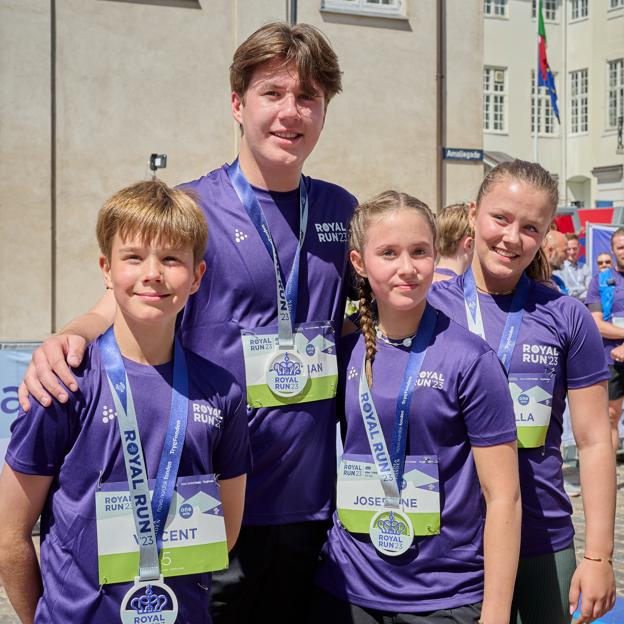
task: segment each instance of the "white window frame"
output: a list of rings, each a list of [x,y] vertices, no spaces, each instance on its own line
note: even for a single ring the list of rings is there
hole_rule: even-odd
[[[334,12],[354,14],[368,16],[405,18],[405,10],[406,0],[388,0],[393,4],[382,4],[383,0],[321,0],[321,10]]]
[[[615,10],[619,9],[624,8],[624,0],[610,0],[608,10]]]
[[[624,57],[607,61],[607,71],[606,84],[607,88],[606,107],[607,112],[606,127],[607,131],[616,131],[619,116],[624,116]]]
[[[589,131],[589,95],[588,72],[587,68],[569,71],[570,115],[570,135],[577,135],[587,134]]]
[[[484,132],[496,134],[507,134],[507,120],[508,116],[507,107],[508,98],[507,89],[507,68],[503,67],[485,66],[483,70],[483,128]]]
[[[559,125],[555,120],[556,118],[553,111],[548,91],[545,87],[539,88],[538,99],[538,117],[537,121],[538,131],[538,136],[545,137],[557,137],[559,134]],[[530,126],[531,136],[535,131],[535,74],[535,70],[531,71],[531,111]],[[556,80],[556,75],[553,71],[553,75]]]
[[[504,18],[508,18],[508,0],[483,0],[483,12],[485,17]]]
[[[542,0],[543,17],[545,22],[557,22],[557,0]],[[532,18],[536,19],[537,11],[537,0],[532,0]]]
[[[588,17],[588,0],[570,0],[571,4],[570,11],[571,21],[576,21],[584,19]]]

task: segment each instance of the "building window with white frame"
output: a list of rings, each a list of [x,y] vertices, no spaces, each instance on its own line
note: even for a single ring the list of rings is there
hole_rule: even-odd
[[[576,20],[584,18],[588,16],[588,0],[571,0],[571,20]]]
[[[611,9],[615,9],[624,7],[624,0],[610,0],[610,3],[609,8]]]
[[[538,91],[537,104],[537,129],[538,135],[555,136],[558,134],[558,127],[555,123],[555,119],[548,91],[545,87],[541,87]],[[535,133],[535,121],[536,117],[535,104],[535,71],[532,71],[531,78],[531,132]]]
[[[607,92],[607,103],[608,107],[607,122],[607,129],[617,129],[618,117],[624,116],[624,58],[608,61]]]
[[[502,133],[506,131],[506,109],[507,103],[506,80],[506,70],[503,68],[489,67],[485,67],[484,71],[483,94],[484,92],[483,111],[484,115],[483,120],[483,125],[484,131]]]
[[[321,10],[344,12],[364,15],[368,15],[392,17],[403,17],[405,14],[405,0],[321,0]]]
[[[549,21],[556,21],[557,17],[557,6],[558,0],[542,0],[542,9],[544,20]],[[532,17],[535,18],[537,13],[537,0],[532,0]]]
[[[483,9],[485,16],[507,17],[507,8],[508,4],[507,0],[484,0]]]
[[[570,128],[571,134],[579,134],[588,132],[588,68],[570,72]]]

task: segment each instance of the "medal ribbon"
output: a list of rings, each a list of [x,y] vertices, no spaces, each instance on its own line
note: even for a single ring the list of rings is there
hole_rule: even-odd
[[[404,374],[400,392],[397,402],[395,417],[389,450],[387,447],[380,421],[372,397],[365,373],[366,355],[362,366],[359,385],[359,400],[361,415],[371,451],[385,495],[385,506],[400,508],[400,494],[405,464],[407,435],[409,422],[409,412],[413,394],[426,352],[432,337],[438,313],[427,303],[417,333],[413,340]]]
[[[497,354],[505,369],[509,372],[513,353],[519,333],[531,283],[527,276],[523,273],[516,287],[499,345]],[[486,340],[482,316],[474,276],[470,267],[463,276],[463,290],[468,326],[471,332]]]
[[[227,169],[228,176],[236,193],[248,214],[273,262],[276,277],[278,316],[278,341],[280,349],[292,349],[294,345],[293,334],[297,308],[299,268],[300,256],[307,230],[308,214],[308,199],[303,177],[301,177],[299,187],[300,206],[299,223],[299,239],[292,267],[285,287],[276,248],[266,219],[258,200],[251,186],[241,171],[238,158]]]
[[[171,406],[168,426],[156,478],[153,497],[150,497],[147,473],[131,390],[121,355],[111,326],[98,340],[103,364],[106,372],[118,417],[119,428],[137,537],[139,544],[139,577],[141,581],[155,580],[160,577],[159,554],[162,544],[162,536],[173,495],[186,432],[188,413],[188,380],[185,356],[178,339],[174,340],[174,367]]]

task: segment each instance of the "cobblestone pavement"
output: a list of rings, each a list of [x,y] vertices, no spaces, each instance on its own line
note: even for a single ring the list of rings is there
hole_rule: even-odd
[[[624,464],[621,457],[618,466],[618,498],[616,512],[615,539],[614,566],[616,577],[618,596],[624,597]],[[584,521],[582,503],[582,496],[571,498],[574,510],[573,517],[576,530],[576,536],[575,541],[577,557],[584,552]],[[0,584],[0,624],[20,624],[6,598],[3,588]],[[566,477],[570,482],[578,484],[578,471],[574,468],[566,468],[565,473]],[[36,544],[39,538],[34,538]]]

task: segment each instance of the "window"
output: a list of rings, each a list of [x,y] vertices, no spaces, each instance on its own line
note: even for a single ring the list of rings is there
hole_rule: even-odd
[[[610,0],[609,8],[611,9],[615,9],[624,7],[624,0]]]
[[[546,88],[543,87],[538,90],[537,109],[537,118],[538,134],[553,136],[558,133],[552,108],[549,94]],[[531,132],[535,133],[535,71],[532,71],[531,78]],[[557,74],[553,74],[555,78]]]
[[[608,86],[607,99],[608,110],[607,125],[607,129],[617,129],[618,117],[624,116],[624,58],[608,62],[608,67],[607,88]]]
[[[557,16],[557,0],[542,0],[542,13],[545,21],[555,21]],[[535,18],[537,11],[537,0],[532,0],[532,17]]]
[[[484,82],[483,86],[484,96],[484,112],[483,127],[485,131],[496,132],[506,132],[506,71],[504,68],[484,67]]]
[[[571,134],[578,134],[588,132],[588,69],[577,70],[570,72],[570,112]]]
[[[404,17],[404,0],[321,0],[321,10],[344,12],[365,15],[371,15],[391,17],[393,16]]]
[[[571,0],[571,19],[574,20],[580,19],[588,16],[588,0]]]
[[[507,0],[484,0],[483,11],[484,9],[484,15],[489,16],[507,17]]]

